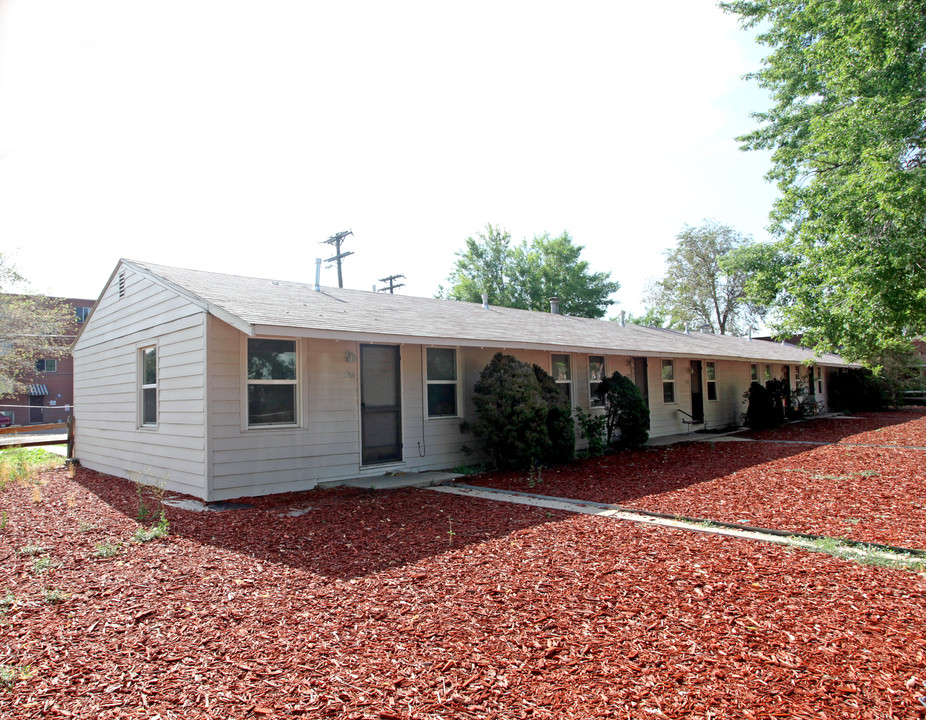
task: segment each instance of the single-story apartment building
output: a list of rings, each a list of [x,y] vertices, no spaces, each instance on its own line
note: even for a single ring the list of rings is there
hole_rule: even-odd
[[[828,372],[846,363],[833,354],[820,357],[794,346],[705,333],[682,332],[462,302],[336,288],[215,273],[120,260],[74,344],[76,459],[85,467],[121,477],[137,478],[209,501],[308,489],[320,481],[450,468],[474,462],[466,452],[479,442],[461,431],[461,421],[474,418],[472,387],[495,353],[502,351],[549,370],[575,407],[595,412],[594,386],[616,370],[634,379],[650,406],[652,437],[684,433],[693,427],[720,428],[741,423],[750,381],[786,377],[825,404]]]

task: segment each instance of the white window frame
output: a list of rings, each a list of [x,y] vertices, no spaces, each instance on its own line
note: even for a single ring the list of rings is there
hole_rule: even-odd
[[[708,402],[718,402],[719,398],[717,387],[717,374],[716,361],[705,361],[705,397]],[[711,398],[711,386],[713,386],[713,398]],[[713,380],[711,377],[713,374]]]
[[[291,429],[300,427],[301,422],[302,400],[301,395],[303,385],[301,381],[301,343],[297,338],[287,337],[252,337],[242,336],[242,410],[241,417],[242,429],[248,431],[271,431],[281,429]],[[249,340],[279,340],[293,343],[296,362],[295,379],[253,380],[248,377]],[[290,423],[282,423],[250,424],[249,389],[253,385],[294,385],[294,421]]]
[[[138,348],[138,424],[139,428],[154,429],[158,428],[159,412],[159,393],[158,389],[160,354],[157,344],[142,346]],[[145,383],[145,358],[148,351],[154,351],[155,371],[154,383]],[[154,391],[154,418],[151,422],[145,419],[145,399],[146,391]]]
[[[85,322],[91,311],[91,307],[79,306],[75,308],[76,319],[79,324]]]
[[[817,364],[815,372],[815,379],[817,386],[817,394],[823,396],[823,390],[822,367]]]
[[[425,379],[424,400],[427,420],[453,419],[462,417],[461,413],[462,395],[461,391],[462,385],[460,367],[461,363],[459,348],[444,346],[426,346],[424,356],[424,370],[423,374]],[[428,376],[428,353],[432,350],[452,350],[454,359],[454,370],[455,380],[431,380]],[[430,406],[428,388],[433,385],[454,385],[455,409],[454,414],[445,414],[432,415]]]
[[[573,378],[572,355],[567,353],[551,353],[550,358],[550,373],[557,385],[562,385],[566,386],[566,390],[570,405],[570,407],[574,407],[575,395],[573,391]],[[555,373],[555,363],[554,358],[565,356],[568,379],[562,380],[556,378]]]
[[[752,363],[750,366],[750,378],[751,382],[759,383],[759,365],[756,363]]]
[[[57,373],[57,360],[53,358],[45,358],[37,361],[36,364],[40,362],[42,363],[42,369],[35,372],[50,373]]]
[[[663,404],[668,405],[675,405],[678,401],[675,364],[673,359],[661,359],[660,368],[662,387],[663,395],[662,393]],[[666,400],[666,386],[671,384],[672,396],[672,400]],[[671,376],[667,379],[665,371],[668,366],[671,370]]]
[[[588,355],[589,383],[589,408],[605,408],[604,400],[598,401],[593,390],[597,386],[608,376],[607,371],[607,357],[604,355]],[[591,363],[593,358],[601,358],[601,378],[597,381],[592,378]]]

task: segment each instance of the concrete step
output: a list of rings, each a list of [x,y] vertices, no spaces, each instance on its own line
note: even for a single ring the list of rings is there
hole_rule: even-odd
[[[464,476],[458,473],[433,471],[417,473],[396,473],[348,479],[323,481],[318,483],[317,488],[324,489],[338,487],[350,487],[373,490],[388,490],[406,487],[426,487],[440,485],[446,482],[456,480]]]

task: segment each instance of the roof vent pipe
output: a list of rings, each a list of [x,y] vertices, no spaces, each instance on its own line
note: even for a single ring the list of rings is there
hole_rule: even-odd
[[[316,258],[315,263],[316,264],[314,289],[317,293],[321,291],[320,282],[320,278],[322,258]]]
[[[486,293],[482,293],[482,306],[485,310],[489,308],[488,301],[488,294]]]
[[[550,310],[552,314],[560,314],[559,298],[554,296],[550,298]]]
[[[626,312],[625,310],[621,310],[620,317],[620,324],[622,327],[626,326]]]

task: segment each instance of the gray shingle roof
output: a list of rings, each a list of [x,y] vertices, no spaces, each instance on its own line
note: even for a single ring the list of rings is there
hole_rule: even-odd
[[[311,284],[230,275],[123,260],[123,264],[165,284],[201,303],[221,318],[225,313],[256,334],[271,334],[289,330],[293,335],[370,339],[378,337],[400,342],[541,349],[627,355],[731,359],[764,362],[800,363],[814,358],[812,351],[788,345],[705,333],[688,334],[677,331],[620,324],[613,322],[497,307],[484,308],[479,304],[429,298],[324,287],[317,293]],[[836,355],[824,355],[815,361],[824,365],[845,365],[844,361]]]

